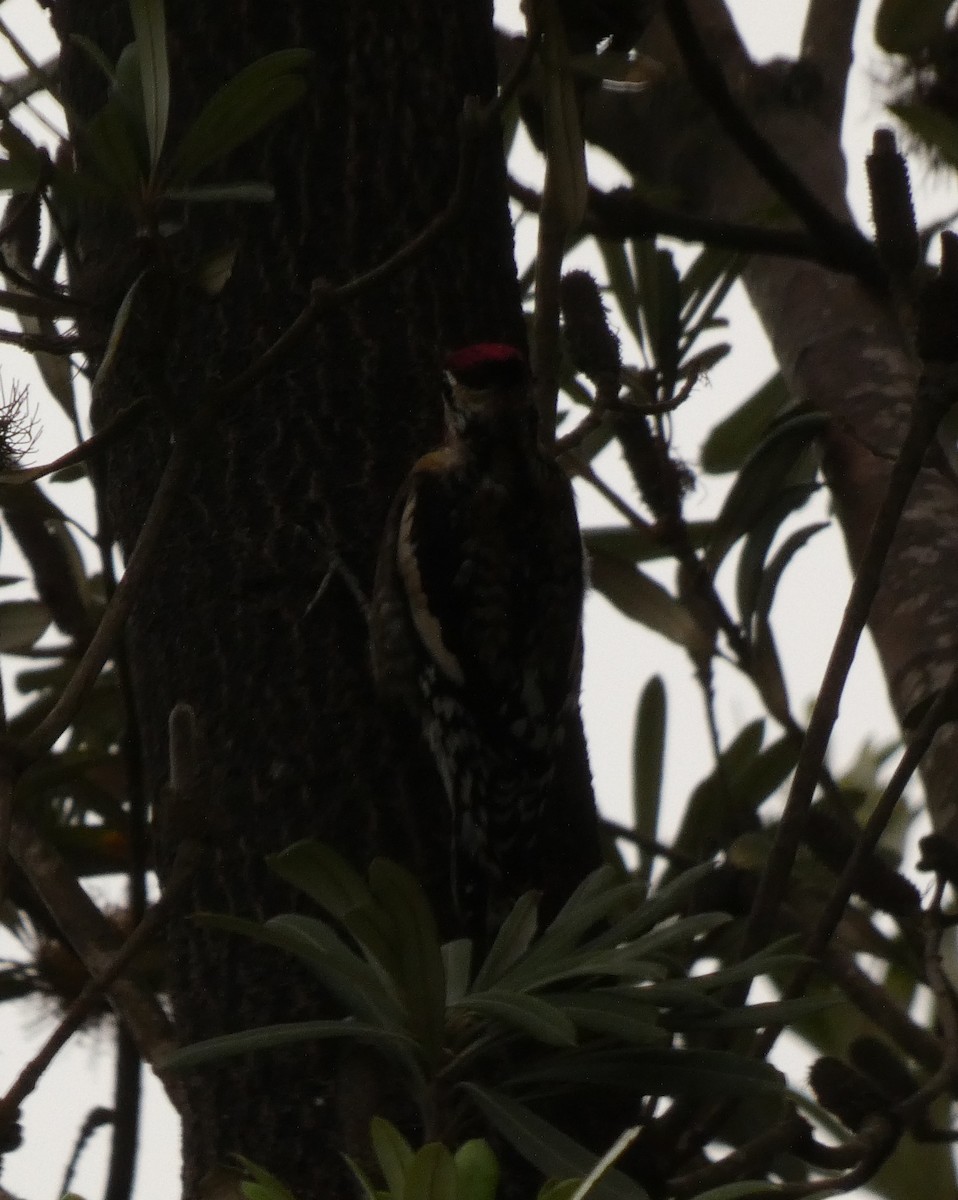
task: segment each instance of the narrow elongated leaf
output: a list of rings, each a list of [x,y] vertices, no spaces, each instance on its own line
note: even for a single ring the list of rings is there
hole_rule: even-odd
[[[843,1001],[839,996],[813,996],[798,998],[794,1000],[755,1003],[718,1014],[668,1014],[664,1021],[671,1029],[757,1029],[776,1024],[789,1025],[811,1015],[816,1015]]]
[[[756,614],[760,620],[767,620],[771,610],[777,588],[785,570],[797,552],[803,548],[811,538],[829,526],[829,521],[809,524],[794,532],[785,540],[773,557],[763,575],[762,582],[756,600]]]
[[[628,1128],[623,1131],[608,1150],[601,1157],[573,1194],[572,1200],[583,1200],[594,1191],[599,1181],[632,1144],[640,1134],[642,1126],[636,1125]]]
[[[404,1194],[405,1178],[414,1158],[413,1150],[403,1135],[388,1121],[375,1115],[370,1122],[370,1137],[376,1158],[392,1197],[396,1200],[401,1200]]]
[[[498,982],[506,971],[527,951],[534,937],[538,923],[538,899],[536,893],[529,892],[520,897],[507,916],[476,976],[474,987],[478,991],[488,988]]]
[[[443,944],[441,948],[446,985],[446,1003],[447,1007],[460,1001],[470,986],[473,945],[469,938],[461,938]]]
[[[781,525],[788,516],[806,503],[819,488],[815,483],[786,488],[772,500],[766,513],[745,538],[736,573],[736,594],[741,624],[749,630],[762,581],[767,556],[772,543]]]
[[[644,352],[644,336],[639,316],[639,298],[638,289],[626,251],[622,243],[618,241],[600,240],[596,243],[603,260],[607,277],[621,316]]]
[[[0,653],[14,653],[30,649],[39,639],[51,623],[51,615],[47,606],[39,600],[20,600],[0,603]]]
[[[333,917],[341,921],[351,909],[367,907],[373,903],[372,893],[360,874],[340,855],[327,844],[314,840],[303,840],[274,855],[267,857],[267,864],[272,872],[311,898]]]
[[[509,1028],[517,1030],[547,1045],[554,1046],[567,1046],[576,1044],[576,1033],[574,1023],[555,1006],[537,997],[501,989],[469,994],[456,1008],[463,1011],[494,1020]]]
[[[405,1028],[406,1013],[397,996],[392,993],[389,980],[347,948],[329,927],[316,919],[292,915],[277,917],[262,925],[256,922],[217,914],[203,914],[199,919],[207,926],[242,935],[275,947],[303,960],[350,1009],[388,1029],[401,1030]]]
[[[328,1039],[348,1038],[389,1048],[412,1048],[412,1041],[403,1035],[368,1023],[348,1020],[317,1020],[260,1027],[246,1031],[214,1037],[177,1050],[162,1060],[163,1069],[180,1071],[238,1055],[278,1049],[292,1045]]]
[[[582,990],[549,994],[549,1000],[567,1016],[576,1028],[599,1034],[609,1034],[627,1043],[645,1044],[668,1042],[671,1034],[660,1024],[658,1007],[645,1001],[643,990],[628,987],[621,989]]]
[[[789,473],[827,424],[827,417],[818,413],[803,413],[784,420],[773,428],[744,464],[727,496],[714,526],[713,539],[705,555],[706,564],[713,573],[737,540],[755,527],[764,516],[773,500],[787,484]]]
[[[170,82],[163,0],[129,0],[139,62],[144,114],[152,169],[157,166],[164,146],[169,112]]]
[[[456,1200],[456,1172],[451,1153],[442,1143],[432,1142],[420,1148],[415,1154],[406,1174],[403,1200]]]
[[[596,1164],[596,1156],[523,1105],[501,1093],[472,1084],[464,1084],[464,1088],[489,1122],[521,1155],[547,1177],[566,1178],[587,1176]],[[648,1200],[648,1194],[639,1185],[614,1168],[597,1182],[590,1194],[596,1200]]]
[[[396,937],[399,974],[396,980],[406,1001],[410,1029],[421,1043],[430,1062],[436,1063],[441,1053],[445,1011],[445,976],[437,927],[430,906],[418,881],[404,868],[386,858],[376,858],[369,870],[370,889],[376,900],[392,918]]]
[[[688,610],[660,584],[638,568],[600,552],[593,554],[591,565],[591,579],[594,587],[599,591],[624,615],[658,633],[694,654],[704,655],[710,652],[710,639]]]
[[[112,97],[81,132],[80,137],[93,156],[101,177],[117,197],[128,199],[136,197],[141,189],[144,173],[136,138],[131,127],[129,115],[117,97]]]
[[[591,873],[578,887],[544,932],[531,946],[526,955],[501,977],[501,986],[516,990],[541,986],[544,979],[551,978],[557,962],[562,961],[579,939],[590,929],[607,918],[610,913],[620,905],[634,906],[645,897],[645,888],[636,881],[620,883],[618,874],[612,867],[604,866]]]
[[[294,104],[305,94],[306,86],[302,73],[313,59],[312,51],[303,49],[290,49],[267,55],[241,71],[216,92],[187,131],[173,152],[168,179],[170,186],[182,186],[190,182],[201,170],[225,156]]]
[[[250,1175],[260,1190],[257,1195],[269,1197],[269,1200],[297,1200],[294,1196],[280,1179],[262,1167],[241,1155],[233,1155],[234,1160]],[[248,1186],[243,1183],[242,1187]]]
[[[757,446],[763,434],[788,403],[790,396],[781,373],[776,373],[729,416],[714,427],[703,443],[700,454],[702,469],[711,474],[721,474],[738,470]]]
[[[675,548],[665,544],[648,530],[632,526],[592,527],[584,531],[584,540],[590,553],[603,553],[631,564],[673,558]],[[709,521],[687,522],[685,527],[692,547],[698,550],[706,546],[711,536],[713,522]]]
[[[137,275],[127,290],[115,314],[105,349],[91,385],[91,391],[94,397],[98,397],[104,381],[108,378],[114,367],[131,314],[137,293],[146,273],[145,271]]]
[[[457,1184],[457,1200],[495,1200],[500,1174],[498,1159],[487,1141],[481,1138],[475,1138],[468,1141],[458,1148],[454,1155]]]
[[[626,940],[634,938],[655,927],[659,922],[680,911],[689,894],[705,879],[715,871],[713,862],[705,862],[685,871],[657,890],[632,911],[612,924],[609,929],[595,936],[590,943],[593,948],[613,947]]]
[[[657,832],[664,760],[667,716],[667,698],[663,679],[657,674],[646,684],[639,701],[633,745],[633,808],[635,829],[639,835],[654,839]],[[650,873],[655,856],[639,847],[639,852],[645,876]]]

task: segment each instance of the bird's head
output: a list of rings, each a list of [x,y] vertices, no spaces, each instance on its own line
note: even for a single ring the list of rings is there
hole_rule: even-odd
[[[489,342],[470,345],[451,352],[445,362],[445,402],[447,427],[453,436],[470,437],[509,438],[521,434],[535,433],[535,408],[532,401],[530,372],[524,355],[510,344]]]

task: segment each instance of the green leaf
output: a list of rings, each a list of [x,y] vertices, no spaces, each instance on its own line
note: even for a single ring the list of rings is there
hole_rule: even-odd
[[[826,427],[829,418],[819,412],[793,415],[774,426],[744,464],[729,492],[715,523],[712,541],[705,555],[706,566],[714,573],[732,546],[759,523],[773,500],[789,484],[788,475],[799,459]]]
[[[606,1152],[601,1157],[573,1194],[572,1200],[583,1200],[595,1190],[598,1183],[639,1136],[642,1126],[636,1125],[625,1129]]]
[[[135,134],[132,128],[129,114],[118,97],[114,95],[79,133],[80,141],[92,155],[101,177],[117,199],[131,200],[140,194],[144,181],[144,170]]]
[[[71,33],[66,40],[79,48],[88,58],[103,74],[108,84],[112,87],[116,87],[116,77],[113,65],[101,48],[89,38],[81,34]]]
[[[644,354],[644,335],[639,317],[640,304],[637,284],[624,245],[619,241],[597,239],[597,245],[603,260],[607,277],[621,316],[630,331],[636,339]]]
[[[262,1167],[241,1155],[235,1153],[232,1158],[252,1177],[255,1182],[253,1186],[259,1189],[254,1194],[259,1197],[268,1197],[272,1200],[296,1200],[293,1195],[282,1181]],[[250,1196],[250,1192],[246,1190],[249,1185],[245,1183],[240,1185],[245,1195]]]
[[[928,46],[936,37],[941,38],[945,33],[945,19],[953,0],[882,0],[875,17],[875,39],[880,48],[889,54],[912,55]]]
[[[789,515],[805,504],[819,488],[815,483],[786,488],[772,500],[766,513],[746,537],[739,560],[736,576],[736,591],[741,623],[745,629],[750,629],[753,615],[762,582],[767,554],[780,526]]]
[[[701,468],[712,475],[737,471],[757,445],[761,436],[790,400],[790,395],[780,372],[774,375],[728,417],[714,427],[703,443],[700,454]]]
[[[383,1193],[377,1189],[361,1166],[351,1157],[343,1152],[343,1158],[359,1185],[363,1196],[367,1200],[382,1200]]]
[[[667,697],[662,677],[657,675],[649,680],[641,694],[638,707],[632,753],[634,786],[633,801],[634,823],[637,834],[649,838],[656,838],[663,774],[667,717]],[[655,856],[640,846],[639,853],[646,878],[650,875]]]
[[[474,987],[478,990],[483,990],[498,982],[505,973],[528,949],[535,935],[538,923],[538,895],[532,891],[521,896],[504,920],[492,945],[475,978]]]
[[[297,102],[306,93],[307,85],[302,73],[314,57],[310,50],[290,49],[269,54],[242,70],[216,92],[184,135],[172,154],[167,181],[172,187],[185,185],[210,164],[224,157]]]
[[[91,392],[94,397],[98,396],[104,380],[108,378],[114,367],[137,293],[147,272],[143,271],[135,277],[126,292],[115,314],[106,346],[91,385]]]
[[[346,946],[329,926],[318,920],[293,914],[273,918],[265,924],[217,914],[203,914],[199,919],[207,926],[242,935],[275,947],[304,961],[348,1007],[353,1013],[360,1014],[383,1027],[395,1031],[406,1029],[406,1013],[386,975],[361,959]]]
[[[370,1137],[374,1153],[390,1193],[397,1200],[402,1200],[404,1193],[406,1175],[413,1161],[414,1155],[410,1145],[400,1132],[387,1120],[374,1116],[370,1124]]]
[[[681,326],[680,342],[681,360],[686,361],[694,344],[700,336],[724,323],[716,320],[716,314],[739,277],[747,259],[740,254],[706,247],[681,281],[680,294],[683,298],[680,316]]]
[[[470,984],[473,947],[471,939],[461,938],[443,944],[441,948],[445,978],[446,998],[447,1007],[460,1001],[466,993]]]
[[[769,616],[777,588],[785,570],[797,552],[801,550],[816,534],[829,527],[829,521],[808,524],[793,532],[783,543],[773,557],[763,575],[756,603],[756,615],[763,620]]]
[[[716,869],[713,863],[705,862],[688,869],[658,889],[637,907],[592,939],[591,945],[596,948],[613,947],[626,939],[634,938],[653,928],[660,922],[680,911],[688,897]]]
[[[0,602],[0,653],[15,653],[31,649],[51,624],[51,615],[47,606],[40,600],[27,600]]]
[[[910,131],[919,140],[936,153],[953,168],[958,168],[958,123],[939,109],[930,105],[920,103],[890,104],[889,109]]]
[[[649,529],[633,526],[612,526],[587,528],[583,534],[586,546],[590,554],[599,553],[618,558],[627,563],[635,563],[674,558],[674,547],[666,544]],[[687,522],[685,528],[693,549],[702,549],[708,544],[712,530],[712,521]]]
[[[658,1007],[645,1001],[644,994],[631,986],[619,989],[607,988],[587,991],[583,989],[566,992],[549,992],[549,1000],[569,1018],[577,1029],[599,1034],[608,1034],[627,1043],[647,1044],[668,1042],[671,1034],[660,1024]]]
[[[633,243],[643,323],[646,330],[646,337],[654,362],[667,379],[675,379],[680,359],[679,343],[681,334],[680,310],[681,306],[680,281],[671,252],[657,248],[650,242]]]
[[[669,1028],[677,1030],[702,1029],[758,1029],[773,1025],[789,1025],[802,1020],[809,1015],[815,1015],[843,1002],[840,996],[810,996],[792,1000],[757,1003],[743,1006],[717,1014],[713,1013],[702,1014],[682,1013],[668,1014],[665,1021]]]
[[[396,980],[406,1004],[410,1030],[423,1047],[428,1062],[436,1064],[441,1054],[445,1020],[445,977],[441,950],[436,923],[422,887],[409,871],[388,859],[378,858],[371,863],[369,874],[370,888],[377,902],[392,918],[399,969]]]
[[[557,961],[562,961],[585,932],[603,920],[620,904],[639,903],[645,896],[645,887],[636,881],[620,882],[620,875],[610,866],[603,866],[592,872],[581,883],[540,937],[534,942],[525,956],[502,977],[501,984],[514,990],[540,986],[545,979],[550,978]]]
[[[410,1040],[402,1035],[367,1023],[346,1019],[342,1020],[317,1020],[258,1027],[250,1030],[218,1036],[176,1050],[161,1060],[164,1070],[180,1071],[238,1055],[278,1049],[292,1045],[328,1039],[348,1038],[377,1045],[387,1049],[411,1046]]]
[[[472,1084],[462,1086],[488,1121],[520,1154],[544,1175],[559,1178],[586,1177],[598,1161],[595,1155],[520,1103],[498,1092]],[[648,1195],[639,1185],[614,1168],[597,1182],[591,1194],[597,1200],[648,1200]]]
[[[700,656],[710,654],[711,646],[709,637],[687,609],[660,584],[637,567],[631,566],[611,556],[596,551],[591,560],[591,579],[593,586],[624,615],[681,646],[692,654]]]
[[[406,1173],[403,1200],[456,1200],[456,1173],[451,1152],[439,1142],[432,1142],[425,1145],[417,1151]]]
[[[457,1200],[494,1200],[498,1188],[500,1173],[498,1159],[487,1141],[481,1138],[476,1138],[468,1141],[458,1148],[454,1155],[457,1184],[456,1188]]]
[[[576,1031],[573,1022],[555,1006],[537,997],[502,989],[493,989],[480,993],[470,993],[454,1008],[458,1011],[466,1012],[495,1021],[509,1028],[526,1034],[536,1040],[550,1046],[567,1046],[576,1044]]]
[[[152,168],[156,168],[163,149],[168,122],[170,95],[170,82],[163,0],[130,0],[130,7],[139,62],[144,114]]]
[[[373,903],[372,893],[360,874],[340,855],[325,843],[314,840],[303,840],[266,859],[267,865],[273,873],[312,899],[333,917],[341,921],[352,909],[370,907]]]

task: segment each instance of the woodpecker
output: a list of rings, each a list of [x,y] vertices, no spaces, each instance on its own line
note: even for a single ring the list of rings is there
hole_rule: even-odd
[[[445,362],[445,443],[416,461],[393,503],[382,541],[371,606],[371,647],[374,673],[382,693],[397,699],[415,718],[434,759],[452,809],[454,894],[466,926],[495,926],[521,892],[535,884],[539,828],[568,719],[577,704],[581,663],[581,619],[585,580],[584,558],[571,485],[563,469],[538,442],[536,409],[525,359],[513,346],[485,342],[454,351]]]

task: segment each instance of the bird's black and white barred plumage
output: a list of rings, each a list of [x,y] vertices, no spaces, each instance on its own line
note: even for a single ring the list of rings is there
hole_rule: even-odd
[[[372,604],[372,653],[375,673],[383,691],[396,697],[417,717],[452,806],[459,904],[466,910],[475,905],[469,893],[480,889],[506,903],[535,882],[536,843],[567,719],[577,700],[581,655],[581,615],[584,587],[583,555],[571,486],[561,466],[537,443],[535,410],[525,361],[513,347],[484,343],[452,354],[448,362],[445,445],[418,459],[394,502],[382,543]]]

